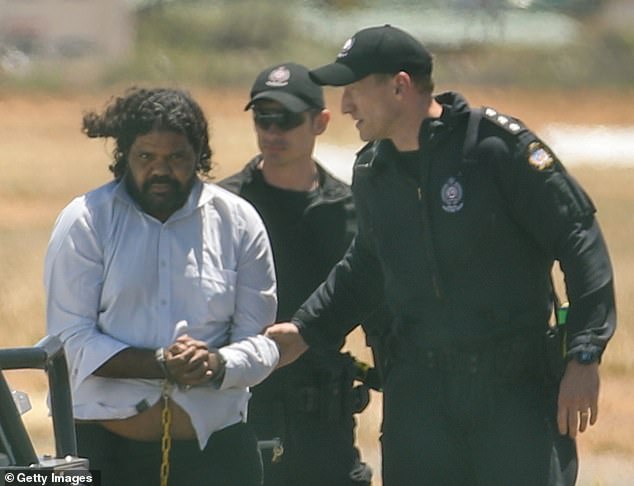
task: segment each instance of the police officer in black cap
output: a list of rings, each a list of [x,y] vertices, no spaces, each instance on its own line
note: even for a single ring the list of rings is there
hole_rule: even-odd
[[[253,84],[246,110],[251,109],[260,152],[239,172],[220,182],[222,186],[246,198],[259,212],[267,228],[274,254],[278,288],[278,320],[289,320],[297,308],[327,276],[330,270],[344,254],[356,232],[355,212],[350,187],[336,178],[314,159],[313,152],[317,137],[325,131],[330,119],[330,113],[325,106],[322,87],[311,80],[306,66],[288,62],[269,67],[260,73]],[[330,349],[312,350],[290,366],[276,371],[265,381],[252,389],[248,420],[262,442],[280,437],[284,451],[264,449],[264,486],[370,486],[371,469],[360,460],[359,452],[355,447],[355,414],[367,405],[368,393],[364,385],[353,385],[358,371],[357,362],[350,354],[338,351],[343,344],[343,336]],[[364,322],[364,328],[382,323],[378,315]]]
[[[432,94],[432,56],[417,40],[403,30],[388,25],[360,30],[344,44],[335,62],[310,72],[313,79],[324,85],[344,86],[341,108],[354,119],[361,138],[369,143],[357,155],[352,188],[360,229],[350,249],[321,286],[300,308],[289,323],[280,323],[267,330],[281,348],[286,362],[309,347],[322,347],[341,338],[350,322],[356,322],[385,299],[393,315],[391,357],[384,389],[383,439],[383,485],[512,486],[573,485],[577,477],[576,435],[598,420],[599,362],[616,325],[612,268],[591,200],[550,149],[519,120],[490,108],[473,109],[459,93]],[[561,372],[549,364],[548,324],[556,301],[550,273],[556,261],[563,271],[570,305],[559,360]]]

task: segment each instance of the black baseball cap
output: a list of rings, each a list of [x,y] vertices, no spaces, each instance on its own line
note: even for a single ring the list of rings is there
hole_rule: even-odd
[[[305,66],[290,62],[270,67],[262,71],[256,79],[250,93],[251,98],[244,110],[248,110],[256,102],[260,100],[272,100],[278,102],[291,112],[300,113],[312,109],[323,109],[325,106],[322,87],[311,80],[308,70]]]
[[[432,57],[428,50],[415,38],[401,29],[388,25],[371,27],[360,30],[345,42],[339,53],[335,62],[310,71],[310,78],[320,85],[343,86],[355,82],[371,74],[384,73],[396,73],[402,70],[408,72],[418,71],[427,74],[431,74],[432,68]]]

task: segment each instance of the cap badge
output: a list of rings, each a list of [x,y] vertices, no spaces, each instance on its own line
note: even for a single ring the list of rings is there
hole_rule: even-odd
[[[441,193],[442,207],[446,212],[453,213],[460,211],[463,207],[463,189],[461,184],[456,178],[450,177],[441,189]]]
[[[345,42],[337,56],[337,58],[341,58],[347,56],[349,52],[353,46],[355,41],[354,37],[351,37]]]
[[[550,168],[554,163],[554,157],[548,148],[539,142],[531,142],[528,147],[528,161],[531,166],[537,170],[540,171]]]
[[[290,77],[290,72],[285,66],[280,66],[271,71],[265,84],[271,87],[282,87],[288,85]]]

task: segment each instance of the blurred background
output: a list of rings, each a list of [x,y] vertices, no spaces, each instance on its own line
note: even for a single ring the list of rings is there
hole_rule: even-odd
[[[252,81],[259,71],[272,64],[292,60],[312,67],[331,62],[347,38],[363,27],[390,23],[409,31],[434,53],[437,91],[454,90],[463,92],[474,106],[488,105],[521,119],[547,142],[594,199],[616,272],[619,328],[602,364],[602,393],[599,423],[580,438],[582,486],[631,486],[634,482],[634,339],[634,253],[631,242],[634,226],[634,8],[633,0],[165,0],[0,0],[0,347],[31,346],[45,334],[45,310],[41,271],[48,238],[58,212],[74,197],[108,181],[111,144],[86,138],[80,131],[82,112],[103,108],[108,100],[132,85],[166,85],[186,88],[197,98],[210,119],[215,163],[214,176],[217,180],[238,170],[257,152],[250,115],[243,111]],[[326,97],[333,116],[329,130],[319,138],[316,157],[338,175],[349,180],[354,153],[361,145],[352,123],[338,112],[340,89],[326,88]],[[7,372],[12,387],[30,392],[33,409],[23,416],[40,453],[52,452],[52,436],[46,406],[46,379],[40,371]],[[379,432],[381,412],[381,394],[373,394],[370,407],[359,417],[358,440],[364,457],[380,476]],[[371,360],[362,335],[355,331],[346,344],[357,356]]]
[[[301,59],[309,65],[328,61],[347,37],[359,27],[389,22],[402,27],[424,40],[425,44],[444,59],[437,67],[436,77],[441,80],[528,86],[593,86],[609,84],[630,87],[634,74],[632,58],[634,3],[629,0],[266,0],[0,0],[0,86],[67,89],[72,86],[106,86],[116,83],[144,80],[164,82],[168,80],[205,84],[238,83],[251,78],[254,66],[266,65],[286,58]]]

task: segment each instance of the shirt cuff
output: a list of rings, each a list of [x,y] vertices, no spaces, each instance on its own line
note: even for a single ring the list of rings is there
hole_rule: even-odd
[[[279,360],[279,350],[274,341],[262,335],[257,335],[223,347],[221,352],[226,361],[224,378],[219,388],[222,390],[230,388],[241,388],[253,386],[264,380],[275,368]]]

